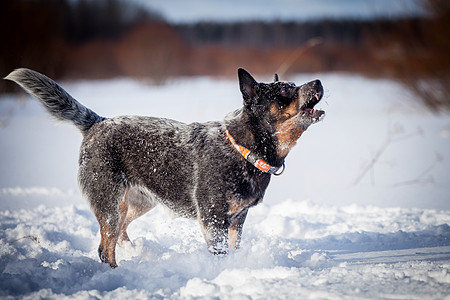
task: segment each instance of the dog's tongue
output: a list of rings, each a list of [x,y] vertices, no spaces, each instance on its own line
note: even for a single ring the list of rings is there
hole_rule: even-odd
[[[324,111],[320,110],[310,109],[308,109],[306,110],[308,114],[312,117],[314,121],[318,121],[325,113]]]
[[[314,109],[308,108],[307,107],[306,112],[309,114],[313,116],[320,115],[324,113],[324,111]]]

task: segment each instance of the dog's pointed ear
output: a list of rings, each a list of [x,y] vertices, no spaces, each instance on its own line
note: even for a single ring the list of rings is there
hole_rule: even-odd
[[[239,67],[238,72],[238,73],[240,88],[242,94],[245,102],[248,103],[252,101],[257,95],[257,86],[258,84],[254,78],[245,70]]]
[[[277,73],[274,74],[274,79],[273,80],[274,82],[278,82],[279,81],[279,77]]]

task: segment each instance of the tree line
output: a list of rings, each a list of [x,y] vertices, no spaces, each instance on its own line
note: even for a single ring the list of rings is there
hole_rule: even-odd
[[[0,71],[3,77],[16,67],[27,67],[35,69],[57,79],[104,78],[127,76],[150,79],[159,84],[170,77],[199,75],[228,76],[235,75],[236,68],[243,66],[254,73],[269,74],[281,69],[284,73],[343,71],[360,73],[369,76],[389,76],[416,87],[416,92],[427,94],[428,99],[433,98],[429,91],[422,91],[417,78],[445,78],[440,85],[448,88],[449,66],[449,2],[445,0],[426,0],[431,16],[419,18],[372,20],[320,20],[305,22],[260,21],[225,23],[204,22],[189,24],[168,24],[159,13],[138,6],[135,2],[120,0],[77,0],[15,0],[11,1],[0,1],[0,35],[3,45],[0,49]],[[13,87],[2,82],[0,86],[1,91],[7,91]],[[429,102],[430,107],[439,106],[439,100],[434,99]]]

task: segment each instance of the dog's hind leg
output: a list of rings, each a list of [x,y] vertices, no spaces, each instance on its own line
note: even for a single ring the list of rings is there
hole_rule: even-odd
[[[121,204],[121,214],[120,231],[118,243],[122,247],[125,242],[131,242],[126,231],[127,227],[132,221],[146,213],[156,206],[156,202],[152,200],[149,196],[139,189],[134,187],[128,187],[125,192],[124,200]]]
[[[121,228],[125,222],[128,209],[125,201],[123,201],[125,192],[125,188],[118,188],[113,194],[108,197],[107,193],[103,194],[104,198],[100,201],[94,202],[93,211],[99,223],[100,227],[101,241],[98,249],[98,253],[101,261],[108,264],[113,268],[117,267],[115,255],[115,248],[119,238]]]
[[[119,236],[118,231],[118,224],[113,224],[109,219],[97,216],[100,227],[101,241],[98,249],[98,253],[99,257],[102,262],[107,263],[112,267],[110,268],[116,268],[117,264],[115,258],[115,247]]]
[[[101,240],[98,249],[98,254],[102,262],[107,263],[113,268],[117,267],[115,256],[115,248],[119,237],[121,226],[124,222],[127,212],[127,206],[123,205],[123,201],[126,188],[124,184],[119,182],[112,176],[106,172],[86,172],[86,168],[80,168],[80,184],[86,197],[90,204],[92,210],[100,226],[100,230]]]

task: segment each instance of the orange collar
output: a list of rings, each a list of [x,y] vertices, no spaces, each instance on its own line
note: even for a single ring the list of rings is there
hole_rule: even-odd
[[[236,150],[248,161],[258,169],[262,171],[263,172],[268,173],[272,175],[277,175],[275,176],[281,175],[284,171],[285,167],[284,162],[282,166],[283,167],[274,167],[270,165],[263,160],[258,158],[255,154],[245,147],[236,143],[236,142],[229,132],[230,131],[226,130],[226,134],[229,140]]]

